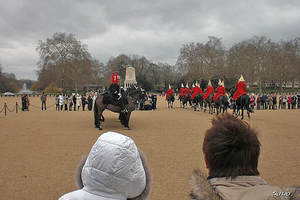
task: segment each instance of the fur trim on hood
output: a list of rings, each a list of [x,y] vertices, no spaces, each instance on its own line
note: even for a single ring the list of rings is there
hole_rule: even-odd
[[[207,180],[207,176],[201,171],[199,170],[194,170],[191,176],[190,177],[190,183],[192,190],[190,195],[191,197],[191,199],[200,200],[221,200],[224,198],[221,198],[217,191],[212,188]]]
[[[190,177],[191,192],[190,196],[192,200],[223,200],[218,191],[212,187],[207,179],[207,177],[205,173],[204,173],[200,170],[194,170],[194,171]],[[286,194],[286,198],[284,199],[296,200],[300,199],[300,187],[294,186],[290,186],[292,187],[286,187],[282,189],[282,193]],[[275,197],[270,199],[275,199],[278,197],[273,196]],[[277,198],[280,199],[282,198]]]
[[[138,196],[134,198],[128,199],[129,200],[146,200],[150,195],[151,189],[152,189],[151,185],[152,179],[152,175],[150,170],[147,164],[146,158],[144,154],[138,149],[142,162],[146,175],[146,184],[145,188],[142,193]],[[75,172],[75,179],[78,189],[82,189],[84,187],[81,175],[82,169],[87,159],[88,155],[84,155],[86,156],[83,156],[77,167],[76,171]]]

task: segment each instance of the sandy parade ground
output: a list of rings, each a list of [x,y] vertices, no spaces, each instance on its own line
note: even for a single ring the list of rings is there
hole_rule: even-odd
[[[109,131],[115,131],[131,137],[145,154],[150,168],[153,174],[153,188],[150,199],[157,200],[182,199],[188,199],[190,190],[189,181],[189,176],[196,167],[207,171],[203,160],[202,145],[204,133],[211,125],[211,120],[214,115],[201,112],[196,112],[191,109],[185,109],[179,108],[179,102],[175,100],[175,107],[169,110],[163,97],[158,97],[158,109],[154,111],[133,111],[129,125],[132,130],[125,130],[118,120],[118,115],[109,111],[104,112],[105,120],[102,132],[93,127],[93,111],[55,111],[55,105],[42,112],[40,108],[41,103],[39,97],[30,97],[30,111],[7,112],[6,117],[3,110],[0,115],[0,200],[7,200],[22,199],[26,200],[56,199],[68,192],[75,190],[76,186],[73,178],[75,169],[82,156],[88,154],[96,139],[103,133]],[[259,136],[262,146],[261,154],[259,162],[259,170],[263,178],[271,185],[277,185],[281,187],[291,185],[300,185],[300,110],[290,110],[256,110],[251,119],[245,119],[260,132]],[[6,102],[9,109],[13,109],[16,102],[21,106],[21,97],[0,97],[0,111]],[[47,106],[54,105],[54,97],[48,97]]]

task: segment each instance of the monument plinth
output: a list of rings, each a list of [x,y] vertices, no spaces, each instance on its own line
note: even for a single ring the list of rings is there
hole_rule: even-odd
[[[126,74],[124,84],[124,88],[128,88],[132,86],[137,84],[135,73],[135,68],[131,67],[127,67],[126,70]]]

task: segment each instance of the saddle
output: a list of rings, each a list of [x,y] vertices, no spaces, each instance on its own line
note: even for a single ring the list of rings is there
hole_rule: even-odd
[[[106,104],[111,104],[116,106],[120,106],[123,105],[128,104],[128,100],[126,95],[125,94],[121,94],[121,96],[112,94],[107,92],[106,92],[103,97],[103,103]]]

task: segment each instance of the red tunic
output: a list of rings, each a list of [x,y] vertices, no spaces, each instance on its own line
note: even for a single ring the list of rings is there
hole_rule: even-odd
[[[233,100],[237,100],[238,98],[244,94],[247,94],[246,89],[246,83],[244,82],[238,82],[236,86],[236,90],[237,89],[233,96]]]
[[[200,87],[196,86],[197,87],[192,88],[193,92],[191,96],[192,101],[193,100],[197,94],[202,94],[202,89]]]
[[[111,84],[114,83],[114,79],[115,77],[114,73],[112,73],[111,78]]]
[[[167,99],[169,95],[172,95],[173,94],[173,90],[172,89],[168,89],[167,91],[166,98]]]
[[[111,78],[111,84],[114,83],[119,84],[119,81],[120,77],[118,76],[118,72],[115,73],[117,74],[112,73]]]
[[[209,95],[210,94],[214,94],[214,88],[211,86],[207,86],[206,92],[205,93],[203,97],[203,99],[207,99]]]
[[[191,94],[191,90],[189,88],[185,88],[184,91],[183,97],[185,97],[185,95],[190,94]]]
[[[179,98],[183,95],[184,88],[182,86],[180,89]]]
[[[216,94],[214,95],[213,99],[215,102],[218,98],[219,97],[226,94],[225,89],[226,88],[222,86],[218,86],[216,90]]]

